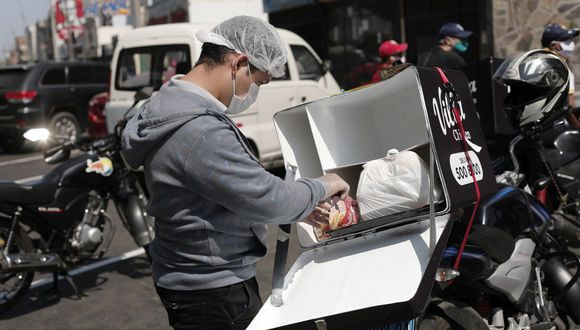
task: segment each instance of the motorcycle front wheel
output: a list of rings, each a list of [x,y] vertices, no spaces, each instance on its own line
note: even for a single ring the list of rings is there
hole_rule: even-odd
[[[446,317],[438,315],[432,314],[430,315],[426,315],[422,321],[420,325],[420,330],[464,330],[464,328],[459,325]]]
[[[5,272],[0,269],[0,313],[3,313],[9,310],[20,300],[24,297],[30,286],[35,272]],[[23,230],[20,228],[16,230],[13,242],[9,248],[9,253],[32,253],[34,250],[31,240]],[[8,223],[0,222],[0,253],[3,253],[7,242],[10,229],[10,224]]]

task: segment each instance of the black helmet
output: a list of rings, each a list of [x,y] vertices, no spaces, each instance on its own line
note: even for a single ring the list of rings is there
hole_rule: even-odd
[[[533,50],[522,55],[500,68],[502,82],[509,87],[509,92],[504,100],[505,112],[508,119],[516,130],[528,133],[544,128],[555,120],[562,117],[564,113],[564,106],[567,102],[569,87],[569,69],[563,60],[555,54],[546,50]]]

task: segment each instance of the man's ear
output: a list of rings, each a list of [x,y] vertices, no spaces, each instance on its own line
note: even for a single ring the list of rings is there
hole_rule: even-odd
[[[231,67],[233,75],[235,76],[235,75],[239,69],[247,66],[249,60],[247,56],[243,54],[236,54],[236,55],[235,59],[231,62]]]
[[[557,51],[561,51],[562,49],[560,43],[561,42],[556,41],[552,41],[550,44],[550,48],[555,50]]]

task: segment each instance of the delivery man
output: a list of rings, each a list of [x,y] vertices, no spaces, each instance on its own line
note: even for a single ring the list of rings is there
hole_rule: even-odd
[[[196,34],[203,44],[200,57],[194,68],[185,75],[176,75],[148,100],[128,123],[123,136],[126,159],[132,167],[143,165],[147,184],[151,196],[147,211],[156,218],[155,237],[150,247],[154,284],[168,315],[170,325],[177,329],[245,329],[262,306],[255,275],[257,261],[266,255],[267,224],[289,223],[304,220],[316,226],[327,223],[330,205],[320,202],[335,194],[345,199],[349,185],[336,175],[325,175],[316,179],[303,178],[293,182],[284,181],[266,171],[252,153],[250,145],[228,115],[242,112],[256,100],[260,87],[283,75],[287,58],[286,47],[274,27],[259,18],[237,16],[220,23],[209,32]]]

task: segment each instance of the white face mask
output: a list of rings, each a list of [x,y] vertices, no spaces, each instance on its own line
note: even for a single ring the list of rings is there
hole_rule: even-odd
[[[248,62],[248,73],[250,77],[251,85],[249,89],[247,94],[243,97],[237,96],[235,93],[236,89],[235,80],[235,76],[233,80],[232,79],[233,85],[233,95],[229,105],[225,113],[232,114],[237,114],[242,112],[246,110],[256,101],[258,94],[259,90],[259,86],[255,84],[252,80],[250,68]]]
[[[575,45],[573,40],[570,40],[566,41],[560,42],[560,45],[562,49],[560,52],[561,55],[567,57],[571,56],[574,49]]]

